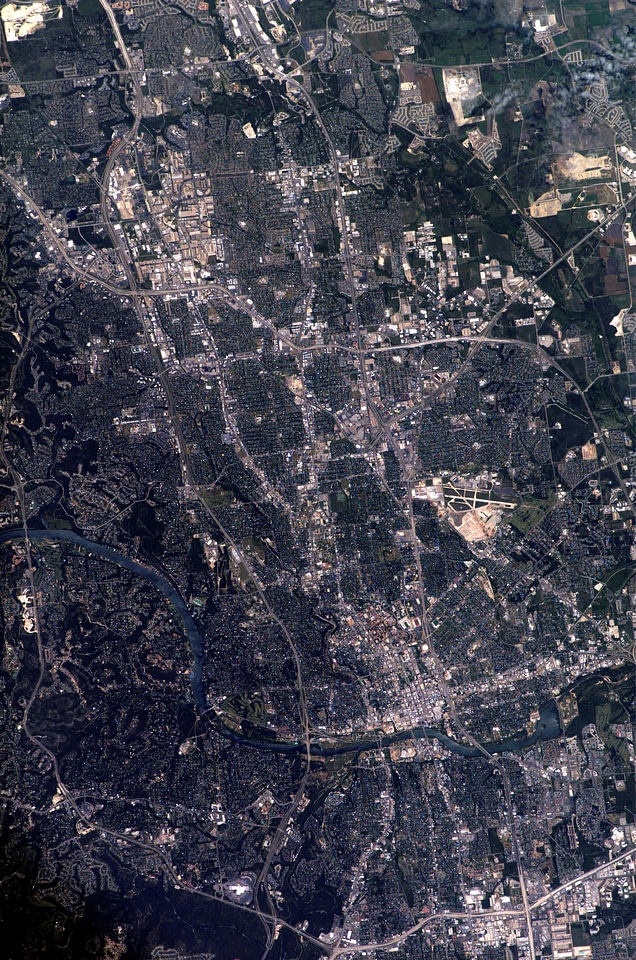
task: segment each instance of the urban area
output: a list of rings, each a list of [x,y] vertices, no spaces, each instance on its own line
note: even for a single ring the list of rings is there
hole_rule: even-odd
[[[0,6],[0,950],[7,960],[569,960],[632,960],[636,955],[636,378],[636,0],[12,0]]]

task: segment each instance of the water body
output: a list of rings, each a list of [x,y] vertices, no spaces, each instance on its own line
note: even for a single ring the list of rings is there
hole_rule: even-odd
[[[203,670],[204,640],[183,598],[172,584],[153,569],[101,544],[91,541],[72,531],[57,529],[28,531],[31,542],[60,541],[74,544],[145,579],[156,587],[172,605],[179,615],[190,642],[194,663],[191,673],[191,682],[195,704],[199,711],[216,731],[227,739],[253,748],[282,754],[299,755],[304,753],[304,744],[297,742],[284,742],[245,736],[230,730],[213,714],[208,705],[203,682]],[[386,747],[413,739],[435,739],[452,752],[464,758],[482,757],[484,752],[476,747],[459,743],[435,728],[419,726],[412,729],[393,734],[344,742],[337,745],[325,738],[311,742],[310,751],[314,757],[327,757]],[[560,738],[562,732],[558,709],[555,701],[551,700],[541,707],[539,720],[531,737],[523,731],[510,738],[481,745],[489,755],[523,751],[537,743]],[[13,529],[0,534],[0,543],[24,538],[23,531]]]
[[[189,639],[193,655],[194,665],[191,674],[191,682],[196,707],[202,712],[208,708],[204,687],[202,674],[204,642],[196,623],[183,598],[172,584],[153,569],[138,562],[104,545],[90,541],[72,531],[60,529],[29,530],[29,540],[34,543],[45,541],[63,541],[79,546],[92,553],[145,579],[156,587],[171,604],[180,616]],[[0,534],[0,543],[24,538],[23,531],[10,530]]]
[[[475,758],[485,755],[479,748],[459,743],[435,728],[419,726],[398,733],[379,736],[374,739],[359,739],[331,746],[327,738],[325,742],[313,741],[310,748],[311,755],[325,758],[350,753],[388,747],[394,744],[414,739],[435,739],[452,752],[464,758]],[[492,756],[510,752],[520,752],[531,747],[537,743],[557,739],[562,735],[558,709],[555,701],[551,700],[540,708],[540,717],[533,734],[529,737],[524,730],[513,737],[490,743],[482,744],[485,751]],[[212,722],[216,729],[229,739],[241,744],[284,754],[304,754],[304,745],[296,742],[287,743],[249,738],[223,728]]]

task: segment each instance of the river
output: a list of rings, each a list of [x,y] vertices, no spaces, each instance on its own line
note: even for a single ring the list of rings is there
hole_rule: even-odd
[[[286,742],[243,736],[228,729],[208,706],[203,679],[204,640],[186,603],[174,585],[152,568],[101,544],[91,541],[72,531],[60,529],[29,530],[29,539],[34,543],[45,541],[60,541],[74,544],[145,579],[156,587],[171,604],[180,616],[191,646],[193,661],[191,680],[194,702],[200,714],[204,715],[216,731],[229,740],[261,750],[291,755],[304,753],[304,744],[297,742]],[[318,757],[328,757],[365,750],[383,748],[412,739],[435,739],[452,752],[464,758],[475,758],[483,755],[482,750],[457,742],[435,728],[418,726],[413,729],[371,738],[351,740],[334,745],[329,738],[315,739],[310,746],[311,754]],[[556,701],[550,700],[540,708],[540,718],[531,737],[522,731],[513,737],[481,745],[491,755],[525,750],[537,743],[556,739],[563,735]],[[0,544],[25,537],[22,530],[13,529],[0,533]]]
[[[74,544],[149,581],[164,595],[180,616],[190,642],[194,663],[191,673],[191,683],[196,707],[202,712],[208,708],[203,681],[202,670],[204,650],[204,641],[195,621],[180,593],[171,583],[152,568],[138,562],[104,545],[88,540],[72,531],[60,529],[48,529],[44,530],[29,530],[29,540],[34,543],[45,541],[61,541]],[[13,529],[0,534],[0,544],[20,538],[24,539],[23,531]]]

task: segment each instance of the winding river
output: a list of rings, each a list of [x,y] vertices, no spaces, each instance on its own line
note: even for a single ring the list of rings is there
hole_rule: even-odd
[[[144,578],[158,589],[179,614],[190,643],[194,661],[191,678],[194,701],[200,714],[205,715],[215,730],[229,740],[261,750],[290,755],[304,753],[304,745],[298,742],[285,742],[245,736],[228,729],[212,711],[207,702],[203,679],[204,640],[186,603],[174,585],[152,568],[101,544],[91,541],[72,531],[60,529],[29,530],[28,535],[31,542],[58,541],[70,543]],[[364,750],[382,748],[413,739],[436,739],[450,751],[464,758],[475,758],[483,755],[483,751],[475,747],[461,744],[435,728],[418,726],[413,729],[376,737],[345,741],[337,744],[327,738],[312,741],[311,754],[318,757],[329,757]],[[522,732],[513,737],[483,745],[484,750],[493,755],[524,750],[537,743],[557,739],[562,733],[558,709],[555,701],[550,700],[540,708],[540,718],[531,737]],[[23,529],[11,529],[0,534],[0,544],[24,538]]]
[[[104,545],[88,540],[72,531],[61,529],[48,529],[44,530],[29,530],[28,535],[31,542],[36,543],[44,541],[61,541],[76,545],[145,579],[156,587],[171,604],[180,616],[189,639],[193,655],[194,665],[190,675],[195,703],[200,712],[206,710],[208,706],[205,694],[202,673],[204,641],[195,621],[180,593],[172,584],[153,569]],[[12,529],[0,534],[0,544],[11,540],[24,539],[24,531]]]

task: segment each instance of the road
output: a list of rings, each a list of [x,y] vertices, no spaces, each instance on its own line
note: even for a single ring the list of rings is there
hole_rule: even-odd
[[[255,887],[255,901],[256,911],[263,921],[267,932],[268,948],[273,943],[278,916],[266,881],[273,860],[285,836],[290,822],[304,792],[311,768],[310,725],[299,653],[287,627],[274,611],[241,545],[234,539],[207,502],[194,477],[185,440],[164,361],[157,346],[149,318],[154,310],[147,292],[139,289],[129,262],[125,241],[115,231],[110,218],[108,187],[110,175],[117,158],[136,136],[142,114],[143,97],[137,75],[132,72],[135,97],[133,126],[111,155],[104,172],[101,191],[101,205],[102,217],[124,268],[135,305],[168,405],[168,410],[179,452],[184,480],[194,492],[203,510],[214,522],[245,567],[272,621],[279,627],[289,647],[295,667],[300,728],[305,749],[305,769],[296,793],[286,813],[282,818],[270,843],[266,858]],[[126,66],[132,71],[132,64],[111,8],[106,0],[100,0],[112,26]],[[264,892],[268,909],[261,909],[259,891]]]
[[[336,960],[340,957],[385,950],[400,944],[430,924],[436,921],[454,919],[483,920],[519,917],[521,911],[513,909],[509,910],[502,910],[488,911],[480,914],[476,913],[446,912],[432,914],[422,919],[402,933],[386,940],[366,944],[338,945],[329,955],[329,960]]]
[[[537,900],[532,904],[530,909],[533,912],[553,899],[561,894],[562,892],[588,880],[610,867],[635,854],[636,854],[636,847],[632,847],[611,859],[606,863],[599,866],[563,884]]]
[[[497,910],[471,913],[463,912],[444,912],[432,914],[422,919],[401,933],[384,941],[351,945],[338,945],[329,955],[329,960],[335,960],[339,957],[384,950],[402,943],[434,921],[448,919],[461,919],[486,922],[491,919],[510,919],[515,918],[527,920],[525,909],[512,908],[507,910]],[[529,905],[530,914],[557,897],[564,891],[589,879],[636,853],[636,847],[632,847],[603,864],[574,879],[563,884]]]
[[[273,859],[286,833],[290,821],[304,792],[311,767],[310,728],[300,660],[297,648],[284,622],[277,616],[257,578],[248,557],[207,503],[195,480],[166,368],[156,343],[150,319],[153,309],[149,292],[139,288],[123,238],[115,231],[110,212],[109,183],[114,164],[122,153],[135,140],[142,117],[143,96],[138,78],[120,32],[114,13],[107,0],[99,0],[113,29],[121,55],[133,83],[134,103],[132,109],[134,120],[132,126],[113,151],[106,165],[100,187],[100,202],[102,218],[125,273],[129,286],[127,292],[105,283],[81,270],[72,262],[43,211],[26,192],[21,184],[8,174],[0,172],[3,177],[30,206],[47,230],[65,261],[84,279],[97,282],[119,295],[132,299],[168,405],[168,411],[181,461],[184,482],[193,490],[204,512],[209,515],[223,535],[227,544],[233,548],[251,578],[268,614],[281,631],[287,642],[295,665],[300,725],[305,751],[305,769],[296,794],[286,813],[281,819],[271,843],[257,886],[264,890],[269,909],[262,909],[257,897],[255,911],[264,922],[268,933],[268,946],[274,941],[276,925],[281,923],[267,888],[266,879]],[[40,676],[24,710],[23,725],[26,736],[51,759],[60,791],[68,803],[72,801],[70,793],[59,777],[56,758],[50,750],[30,733],[28,716],[43,682],[45,673],[37,605],[34,598],[34,618],[40,656]],[[29,543],[23,492],[20,479],[9,462],[5,460],[21,500],[21,507],[27,547]],[[28,549],[30,584],[35,599],[34,573]],[[130,842],[130,838],[112,831],[102,831]],[[79,814],[77,804],[72,804],[75,812]],[[229,292],[221,287],[223,297]],[[320,942],[304,936],[322,947]],[[214,290],[212,284],[205,289]]]
[[[587,396],[588,387],[582,388],[558,362],[556,358],[552,356],[538,344],[510,338],[489,337],[484,334],[476,337],[471,336],[465,337],[459,336],[445,337],[433,340],[416,341],[404,344],[389,345],[364,349],[366,354],[373,355],[380,353],[410,350],[439,344],[460,343],[498,346],[505,344],[513,346],[518,349],[535,353],[545,363],[560,373],[567,382],[571,383],[575,391],[581,398],[591,423],[603,447],[608,465],[613,471],[627,503],[633,502],[620,468],[618,459],[607,443],[603,432],[589,403]],[[426,397],[421,403],[384,422],[388,424],[409,415],[417,409],[421,409],[433,396],[439,396],[440,391],[447,387],[446,383]],[[615,374],[608,374],[604,376],[612,376]]]
[[[633,198],[630,198],[610,213],[582,238],[574,244],[558,259],[545,269],[540,274],[507,300],[505,304],[492,316],[483,332],[474,338],[470,338],[471,346],[468,355],[459,370],[454,374],[448,380],[419,403],[388,418],[385,422],[385,426],[389,427],[395,425],[404,419],[422,410],[427,409],[434,400],[444,395],[464,372],[478,350],[490,337],[492,330],[502,315],[516,302],[523,296],[527,294],[530,288],[537,286],[540,282],[562,263],[566,262],[570,255],[591,239],[602,229],[610,224],[633,203]]]
[[[364,944],[338,945],[329,955],[329,960],[336,960],[340,957],[385,950],[402,943],[434,921],[449,919],[461,919],[485,922],[492,919],[511,919],[515,918],[527,920],[525,909],[512,908],[507,910],[497,910],[471,913],[463,912],[445,912],[430,914],[399,934],[384,941],[373,942]],[[603,864],[558,887],[529,905],[529,913],[533,912],[559,896],[562,892],[590,879],[612,866],[636,854],[636,847],[632,847]]]
[[[362,339],[356,300],[356,287],[346,219],[345,206],[339,171],[339,157],[327,128],[311,95],[302,84],[285,74],[279,63],[270,61],[263,50],[261,57],[263,66],[294,89],[305,102],[316,120],[330,151],[341,240],[341,251],[350,300],[350,315],[354,326],[361,383],[370,422],[372,415],[379,427],[375,440],[367,446],[367,451],[371,450],[380,436],[384,437],[394,452],[399,463],[401,474],[407,485],[407,514],[414,544],[418,542],[416,531],[411,484],[402,449],[390,430],[406,413],[384,420],[372,397],[368,382],[365,352],[362,347]],[[502,778],[505,796],[507,816],[518,872],[529,944],[530,960],[536,960],[528,899],[508,777],[502,765],[485,750],[469,733],[460,721],[452,693],[445,679],[443,666],[436,652],[427,613],[427,605],[420,551],[414,550],[419,590],[422,639],[427,643],[435,669],[435,678],[444,696],[456,728],[491,762]],[[250,20],[237,3],[233,6],[245,30],[255,47],[261,52],[260,44],[252,29]],[[461,369],[465,369],[483,343],[484,336],[480,336],[471,348]],[[493,315],[484,333],[485,337],[489,334],[499,318],[510,304],[508,303]],[[418,410],[430,401],[430,397],[412,410]],[[442,394],[448,388],[448,383],[434,393]],[[541,275],[546,276],[559,260]],[[460,369],[453,379],[460,375]]]
[[[115,295],[132,298],[165,395],[182,465],[184,481],[195,491],[202,508],[216,524],[244,564],[269,614],[287,640],[295,663],[300,725],[306,754],[305,775],[274,835],[256,886],[264,893],[269,909],[263,909],[257,896],[255,910],[268,925],[268,946],[273,940],[276,923],[280,922],[267,887],[269,871],[305,788],[310,766],[310,732],[300,659],[292,637],[271,606],[242,550],[221,523],[195,482],[167,371],[156,343],[150,318],[153,312],[152,298],[177,291],[188,293],[198,290],[219,294],[272,330],[278,338],[296,350],[304,349],[278,332],[273,323],[260,315],[243,299],[214,283],[151,291],[140,290],[123,236],[115,230],[112,220],[109,188],[112,172],[119,158],[134,143],[142,118],[143,97],[138,76],[124,42],[114,13],[107,0],[99,0],[111,26],[132,85],[133,99],[133,124],[108,158],[100,187],[100,202],[102,218],[127,278],[129,289],[122,289],[95,276],[75,264],[43,212],[18,181],[4,172],[0,174],[25,200],[46,228],[63,260],[84,280],[97,283]],[[385,348],[363,349],[357,306],[353,260],[347,228],[344,198],[340,179],[338,154],[311,94],[295,79],[284,74],[282,67],[268,59],[266,51],[252,35],[251,26],[243,11],[239,9],[240,19],[262,57],[263,64],[280,80],[290,85],[308,106],[330,150],[341,239],[342,262],[351,297],[351,317],[355,334],[356,347],[339,347],[358,355],[361,382],[369,413],[380,428],[371,446],[383,435],[396,452],[404,477],[407,473],[402,452],[391,431],[400,421],[426,407],[437,397],[445,393],[485,343],[501,315],[534,284],[539,282],[628,206],[629,200],[613,212],[494,314],[483,333],[475,338],[466,338],[470,348],[461,370],[419,404],[384,420],[373,399],[368,383],[366,357]],[[435,914],[420,920],[403,933],[381,943],[364,945],[338,945],[330,954],[330,958],[390,948],[402,942],[435,920],[510,917],[523,918],[529,934],[531,960],[535,957],[530,914],[561,891],[606,868],[607,863],[529,905],[521,860],[509,783],[505,770],[485,749],[484,754],[502,776],[508,817],[520,881],[524,910],[496,911],[481,914],[457,913]],[[28,549],[29,578],[35,605],[35,623],[40,661],[40,676],[24,710],[23,725],[26,734],[51,760],[60,792],[77,817],[84,820],[70,792],[61,780],[55,756],[29,729],[29,714],[45,676],[33,567]],[[423,639],[428,643],[435,666],[436,678],[457,728],[473,743],[479,746],[466,732],[458,716],[454,701],[432,642],[432,632],[428,623],[421,565],[416,551],[420,591]],[[6,458],[4,463],[14,479],[27,540],[24,494],[20,479]],[[411,486],[407,483],[407,514],[415,537],[415,522]],[[105,834],[124,842],[150,847],[125,835],[103,829]],[[307,937],[314,944],[325,951],[325,945]],[[629,855],[629,850],[611,862],[617,862]],[[174,876],[172,869],[161,854],[166,869]]]

